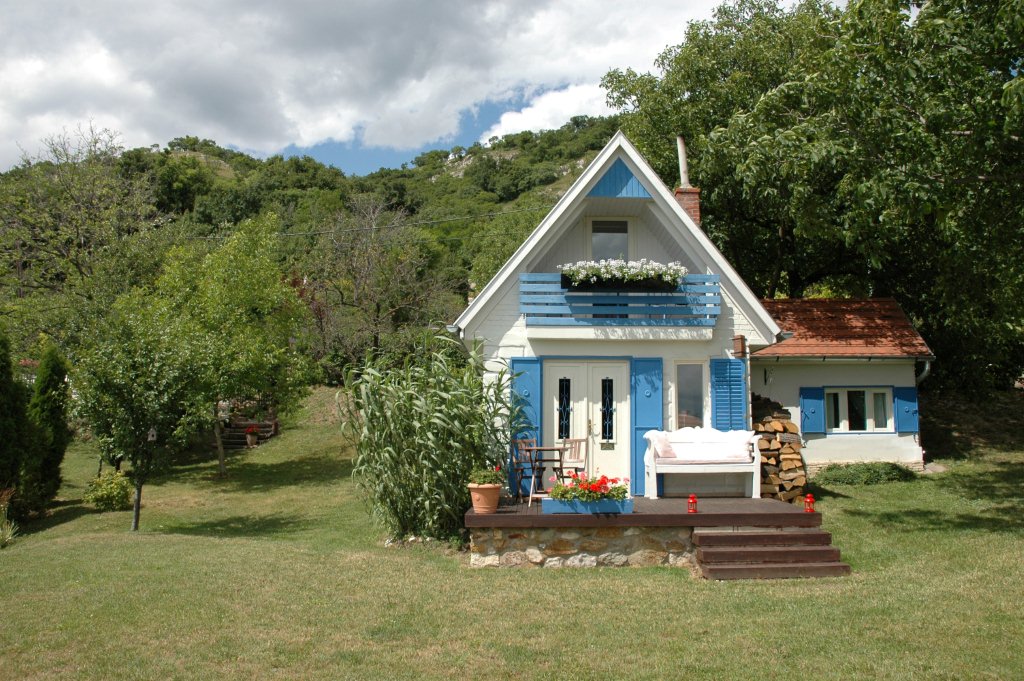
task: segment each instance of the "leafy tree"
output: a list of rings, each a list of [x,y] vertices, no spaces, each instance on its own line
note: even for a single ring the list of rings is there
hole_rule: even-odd
[[[313,276],[308,285],[312,291],[316,350],[320,358],[335,357],[331,364],[344,365],[357,361],[367,352],[380,354],[403,328],[420,327],[451,316],[459,303],[452,294],[454,282],[434,264],[421,232],[406,225],[405,214],[388,209],[378,197],[362,196],[352,202],[350,212],[338,215],[320,240],[311,265]]]
[[[154,236],[158,223],[147,178],[122,173],[117,159],[121,150],[115,134],[108,131],[83,130],[75,136],[64,134],[46,140],[46,150],[39,158],[29,159],[0,178],[0,308],[0,313],[11,317],[11,328],[22,334],[19,345],[43,331],[63,344],[72,342],[91,317],[101,315],[124,288],[153,276],[151,250],[163,242]]]
[[[941,359],[938,374],[967,386],[1002,384],[1020,374],[1024,363],[1024,306],[1018,293],[1023,278],[1024,246],[1018,229],[1024,212],[1019,86],[1024,27],[1016,0],[934,0],[915,6],[894,0],[859,0],[841,10],[806,1],[786,12],[770,2],[744,0],[718,8],[713,21],[690,24],[684,43],[659,57],[662,76],[613,71],[604,80],[612,103],[625,109],[624,124],[666,179],[674,180],[672,135],[684,133],[691,151],[691,176],[703,189],[703,226],[759,294],[800,296],[821,290],[839,294],[896,296]]]
[[[158,208],[169,213],[186,213],[194,208],[197,197],[208,192],[212,186],[214,178],[213,173],[207,166],[203,159],[195,154],[175,153],[166,155],[156,173],[156,196]]]
[[[829,4],[811,0],[783,10],[774,0],[740,0],[719,5],[710,21],[690,22],[682,44],[666,49],[655,62],[662,75],[613,70],[602,79],[611,105],[624,109],[623,128],[671,187],[679,182],[675,138],[682,134],[688,146],[690,180],[702,189],[702,226],[756,292],[771,298],[778,293],[800,297],[808,285],[824,277],[851,270],[851,256],[840,240],[820,233],[811,240],[798,231],[785,205],[786,187],[752,202],[743,193],[744,185],[736,180],[735,169],[744,159],[710,141],[713,131],[755,106],[765,94],[799,76],[800,64],[813,63],[835,40],[837,10]]]
[[[1008,385],[1024,368],[1024,305],[1018,291],[1024,279],[1024,243],[1019,234],[1024,211],[1024,152],[1013,108],[1004,94],[1020,81],[1020,45],[1024,43],[1024,29],[1012,2],[967,3],[954,0],[925,2],[914,17],[901,2],[863,0],[849,5],[838,24],[838,43],[817,58],[801,64],[802,75],[764,96],[750,113],[734,116],[727,128],[712,139],[739,181],[747,203],[774,202],[792,218],[795,233],[812,240],[840,243],[860,266],[859,274],[872,294],[897,296],[941,359],[940,374],[963,385]]]
[[[527,211],[497,216],[481,225],[480,247],[473,261],[471,273],[471,283],[477,293],[483,288],[526,239],[536,226],[539,211]]]
[[[143,486],[168,463],[171,455],[185,448],[190,436],[209,421],[208,387],[206,381],[210,359],[204,351],[202,335],[189,318],[183,316],[160,296],[138,289],[119,298],[106,318],[99,323],[87,344],[80,350],[76,367],[76,383],[79,411],[87,421],[106,457],[130,462],[135,492],[132,531],[138,530]]]
[[[668,184],[679,181],[675,137],[684,136],[690,156],[690,179],[700,186],[710,186],[701,175],[709,134],[738,112],[751,109],[765,93],[789,80],[791,72],[805,55],[816,55],[831,45],[835,32],[829,28],[838,11],[829,5],[815,0],[801,2],[786,11],[774,0],[734,0],[716,7],[711,20],[689,22],[681,44],[665,49],[654,62],[661,75],[618,69],[610,70],[602,80],[610,105],[622,111],[622,128]]]
[[[68,413],[69,391],[67,380],[69,369],[68,364],[54,345],[48,344],[41,359],[33,388],[33,394],[28,406],[27,415],[39,431],[41,442],[40,481],[40,495],[45,502],[49,502],[56,496],[61,484],[61,465],[67,448],[71,440],[71,432],[68,426]]]
[[[304,361],[294,344],[306,312],[296,290],[286,282],[276,260],[277,218],[269,215],[242,224],[222,245],[207,254],[179,249],[172,253],[164,273],[157,282],[156,291],[180,318],[189,320],[193,332],[197,335],[196,348],[204,357],[202,381],[208,421],[214,424],[220,475],[226,474],[223,444],[221,440],[222,412],[220,406],[232,400],[263,404],[275,414],[295,406],[305,384]]]

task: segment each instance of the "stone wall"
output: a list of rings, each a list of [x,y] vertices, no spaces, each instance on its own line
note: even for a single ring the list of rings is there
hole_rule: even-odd
[[[695,560],[691,527],[602,527],[598,528],[471,528],[471,567],[596,567],[654,566],[661,565],[694,568]]]

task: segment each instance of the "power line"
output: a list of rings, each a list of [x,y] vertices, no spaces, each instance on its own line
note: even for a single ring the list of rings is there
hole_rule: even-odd
[[[537,212],[549,209],[541,207],[535,207],[463,216],[455,216],[439,219],[400,223],[399,227],[409,227],[472,220],[526,212]],[[314,236],[329,234],[347,233],[379,230],[385,227],[357,227],[334,230],[326,230],[302,232],[282,232],[277,234],[281,237]],[[190,236],[186,238],[194,239],[224,239],[231,235],[210,235],[206,236]],[[473,237],[466,237],[453,237],[432,239],[436,241],[460,240]]]

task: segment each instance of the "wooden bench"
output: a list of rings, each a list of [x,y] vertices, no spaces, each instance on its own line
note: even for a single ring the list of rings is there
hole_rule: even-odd
[[[645,466],[645,497],[652,499],[658,499],[657,474],[701,474],[742,473],[747,475],[746,497],[760,498],[761,469],[759,453],[755,446],[759,436],[753,431],[721,431],[711,428],[685,427],[678,430],[669,432],[655,430],[649,431],[644,435],[648,445],[644,460]]]

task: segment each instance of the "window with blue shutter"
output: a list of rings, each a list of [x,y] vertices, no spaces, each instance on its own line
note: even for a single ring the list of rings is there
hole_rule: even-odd
[[[710,360],[712,427],[719,430],[747,430],[746,412],[747,408],[747,400],[745,374],[745,365],[743,359],[728,359],[716,358]]]
[[[894,387],[893,391],[894,403],[894,411],[896,431],[902,433],[914,433],[919,432],[918,403],[917,391],[915,387]]]
[[[659,358],[632,359],[631,368],[631,406],[632,418],[631,495],[645,495],[644,456],[647,444],[643,436],[648,430],[663,430],[663,360]]]
[[[800,388],[799,394],[801,421],[800,429],[802,433],[826,433],[825,406],[825,388]]]

